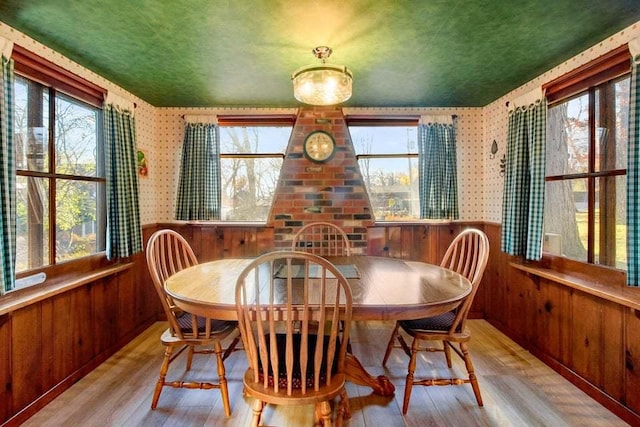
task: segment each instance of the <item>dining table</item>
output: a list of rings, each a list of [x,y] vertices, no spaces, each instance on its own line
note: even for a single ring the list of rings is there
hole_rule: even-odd
[[[472,286],[469,280],[460,274],[439,266],[418,261],[412,261],[395,258],[361,255],[325,257],[335,265],[349,282],[352,294],[352,321],[391,320],[406,320],[434,316],[453,310],[471,293]],[[235,297],[236,282],[239,275],[254,258],[225,258],[201,263],[183,270],[168,278],[165,283],[165,289],[180,309],[200,316],[224,320],[237,320]],[[371,376],[353,353],[348,353],[345,365],[345,373],[348,380],[355,384],[371,387],[376,395],[389,396],[394,394],[395,388],[386,375]]]

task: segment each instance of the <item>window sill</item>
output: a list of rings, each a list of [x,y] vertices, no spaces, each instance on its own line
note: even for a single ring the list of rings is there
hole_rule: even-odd
[[[461,223],[467,224],[471,223],[482,222],[480,221],[457,220],[441,219],[412,219],[410,220],[375,220],[373,225],[376,226],[413,225],[449,225]]]
[[[212,220],[190,221],[186,221],[174,220],[163,224],[169,224],[174,225],[181,224],[193,226],[209,227],[213,226],[230,227],[268,227],[267,222],[253,221],[232,221]]]
[[[640,288],[625,287],[621,288],[598,283],[571,275],[546,268],[523,265],[519,263],[511,262],[510,265],[515,268],[528,274],[539,278],[543,278],[566,286],[614,303],[631,308],[635,310],[640,310]]]
[[[0,316],[41,301],[84,285],[118,273],[129,269],[133,267],[134,263],[123,263],[112,265],[98,269],[89,273],[85,273],[78,276],[68,277],[61,277],[50,280],[53,283],[46,283],[10,292],[0,298]]]

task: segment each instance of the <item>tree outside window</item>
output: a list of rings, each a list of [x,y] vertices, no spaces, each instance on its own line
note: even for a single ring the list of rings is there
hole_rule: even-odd
[[[568,99],[562,100],[549,108],[547,126],[547,178],[545,210],[545,239],[548,249],[553,248],[562,255],[579,260],[626,269],[626,176],[629,103],[629,76],[594,86]]]
[[[413,126],[399,125],[370,126],[350,125],[349,130],[365,185],[367,189],[376,220],[382,221],[409,220],[419,219],[418,172],[417,125]]]
[[[222,206],[221,219],[227,221],[266,221],[271,207],[290,134],[293,126],[220,126],[221,201]]]
[[[89,255],[104,250],[104,226],[106,213],[104,199],[103,147],[101,139],[101,110],[62,94],[51,88],[23,77],[17,77],[15,81],[16,178],[17,272]]]

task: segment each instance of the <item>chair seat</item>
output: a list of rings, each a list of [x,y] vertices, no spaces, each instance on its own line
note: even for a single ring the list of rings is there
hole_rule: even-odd
[[[454,321],[456,314],[452,311],[440,315],[427,318],[416,319],[401,321],[399,323],[402,328],[407,331],[445,331],[443,332],[449,331]]]
[[[277,351],[279,355],[278,372],[278,383],[279,387],[286,389],[287,385],[286,352],[286,334],[276,334]],[[307,388],[313,388],[315,383],[313,374],[315,365],[313,357],[317,340],[317,335],[308,335],[307,349],[309,356],[306,372],[304,376]],[[293,390],[302,388],[302,373],[299,359],[294,359],[292,376],[293,380],[292,385]],[[329,336],[324,336],[324,343],[323,347],[324,351],[321,367],[320,376],[320,381],[321,385],[326,383],[326,367],[327,355],[326,353],[329,341]],[[300,334],[293,334],[293,350],[294,354],[300,354],[301,338]],[[272,365],[269,363],[268,374],[268,383],[269,387],[273,387],[274,383],[274,377]],[[335,353],[331,371],[332,375],[336,374],[338,370],[338,357]],[[258,377],[261,384],[264,380],[264,371],[259,360],[259,370]],[[269,351],[270,341],[267,334],[266,338],[267,346],[267,351]],[[335,348],[339,350],[340,344],[339,339]]]
[[[231,330],[237,326],[237,322],[233,321],[227,321],[215,319],[209,319],[211,334],[217,334]],[[189,334],[193,331],[192,322],[192,315],[188,313],[184,313],[179,316],[175,317],[180,327],[183,334]],[[206,318],[202,317],[197,317],[197,324],[198,332],[203,334],[206,330]]]

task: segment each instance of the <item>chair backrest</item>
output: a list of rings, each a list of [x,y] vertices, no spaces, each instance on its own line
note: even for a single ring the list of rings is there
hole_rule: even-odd
[[[351,289],[346,279],[332,263],[317,255],[296,251],[277,251],[260,256],[244,269],[237,280],[236,291],[236,304],[239,326],[250,367],[253,371],[255,383],[262,382],[264,387],[284,396],[291,396],[293,388],[302,394],[307,393],[307,387],[317,391],[322,385],[331,383],[332,376],[343,371],[351,321],[352,301]]]
[[[476,294],[488,261],[489,251],[489,242],[487,237],[484,232],[476,229],[464,229],[453,241],[448,248],[441,263],[441,266],[454,271],[469,279],[472,285],[472,290],[468,297],[459,306],[452,330],[459,330],[464,329],[467,316],[474,298]]]
[[[341,228],[334,224],[327,222],[313,222],[302,227],[295,235],[292,242],[291,250],[296,251],[302,251],[322,256],[351,256],[351,247],[349,239],[347,235]]]
[[[146,256],[148,268],[155,288],[160,299],[171,329],[174,335],[183,338],[182,329],[178,322],[177,315],[182,314],[181,310],[177,308],[172,299],[165,291],[164,284],[167,279],[174,274],[184,269],[199,263],[191,247],[185,238],[178,233],[168,229],[155,232],[150,238],[147,244]],[[197,329],[198,322],[194,320],[190,323]],[[195,330],[193,335],[197,335],[197,330]]]

